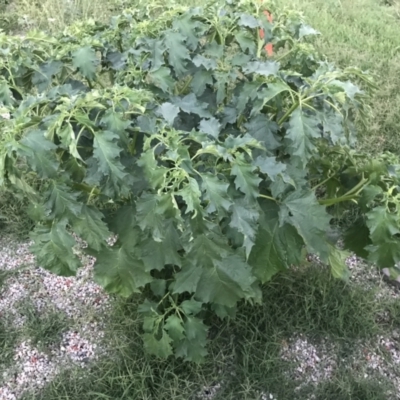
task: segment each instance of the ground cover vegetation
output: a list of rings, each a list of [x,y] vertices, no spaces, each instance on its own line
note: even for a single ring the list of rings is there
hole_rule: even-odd
[[[391,152],[368,156],[363,145],[356,147],[356,126],[368,126],[373,82],[369,75],[339,59],[341,70],[323,59],[317,33],[294,12],[272,7],[275,22],[271,25],[254,3],[229,4],[193,9],[148,7],[130,9],[113,19],[111,25],[90,21],[75,24],[54,38],[38,32],[28,33],[23,39],[3,35],[2,121],[3,184],[20,196],[21,204],[29,204],[28,217],[35,222],[33,250],[42,266],[62,275],[73,274],[79,266],[70,232],[75,232],[87,242],[87,253],[96,256],[95,279],[110,292],[130,298],[118,304],[113,329],[121,329],[120,340],[129,337],[124,328],[136,333],[133,341],[115,343],[122,358],[112,369],[108,359],[90,377],[102,385],[98,393],[87,392],[86,382],[77,383],[74,379],[54,383],[43,396],[65,392],[65,398],[101,398],[128,398],[133,395],[142,398],[191,398],[198,375],[209,382],[212,376],[221,376],[213,363],[221,354],[226,372],[234,365],[240,378],[225,377],[229,382],[221,398],[256,398],[262,389],[256,378],[272,377],[267,387],[286,397],[295,390],[284,376],[277,343],[270,338],[297,332],[338,338],[371,337],[383,328],[375,320],[384,307],[394,313],[389,325],[396,323],[396,304],[377,304],[361,290],[360,301],[347,300],[346,284],[331,279],[324,272],[293,270],[291,278],[276,276],[266,289],[265,284],[278,272],[284,272],[292,265],[304,265],[306,252],[317,253],[336,278],[349,275],[345,263],[348,249],[382,267],[394,268],[398,261],[397,156]],[[340,368],[334,384],[321,385],[317,398],[382,398],[382,382],[367,383],[351,378]],[[172,354],[190,361],[205,361],[206,365],[183,371],[179,363],[160,364],[142,353],[139,331],[146,351],[164,357]],[[295,297],[311,301],[282,312],[290,317],[284,324],[281,315],[288,289],[298,278],[300,283]],[[146,359],[150,382],[143,383],[143,372],[126,365],[140,355]],[[272,40],[275,56],[267,59],[262,47]],[[328,289],[323,309],[318,296],[324,285]],[[119,235],[115,246],[106,245],[111,233]],[[267,347],[261,361],[256,354],[263,342]],[[150,13],[158,22],[146,23],[144,16]],[[242,298],[247,302],[236,313],[236,305]],[[206,335],[214,337],[211,347],[205,344]],[[315,391],[307,385],[299,396]],[[265,30],[265,40],[260,40],[259,29]],[[344,232],[344,244],[335,245]],[[229,340],[223,334],[227,330],[233,335]],[[141,291],[145,297],[130,296]],[[228,321],[237,313],[237,322]],[[106,369],[111,375],[100,377]],[[358,296],[358,288],[350,296]]]

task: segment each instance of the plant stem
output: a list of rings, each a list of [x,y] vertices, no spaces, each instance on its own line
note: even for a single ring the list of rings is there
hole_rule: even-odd
[[[312,190],[316,190],[319,187],[323,185],[327,182],[336,175],[334,174],[330,176],[312,188]]]
[[[369,179],[365,178],[363,177],[359,183],[343,195],[337,198],[319,200],[319,204],[328,206],[336,204],[340,202],[347,201],[355,199],[358,195],[364,188],[369,181]]]
[[[343,196],[336,198],[319,200],[319,204],[328,206],[332,205],[345,201],[353,200],[356,196],[357,195],[351,195],[349,196]]]
[[[260,194],[259,193],[259,197],[261,197],[275,202],[278,203],[278,200],[272,197],[266,195]]]
[[[293,104],[289,109],[278,122],[278,125],[281,125],[290,115],[299,105],[299,103],[297,102]]]

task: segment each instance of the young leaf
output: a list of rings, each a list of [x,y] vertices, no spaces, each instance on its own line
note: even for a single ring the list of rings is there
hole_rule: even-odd
[[[157,356],[161,358],[166,358],[173,354],[171,344],[172,340],[168,334],[163,330],[162,336],[159,340],[155,337],[153,333],[145,333],[143,336],[144,347],[146,351],[150,354]]]
[[[167,319],[165,323],[164,328],[168,333],[169,336],[176,342],[177,342],[181,340],[185,337],[184,331],[185,332],[184,326],[183,325],[183,321],[175,314],[171,314]]]

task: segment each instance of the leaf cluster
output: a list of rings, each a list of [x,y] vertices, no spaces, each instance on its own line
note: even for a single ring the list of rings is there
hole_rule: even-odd
[[[95,280],[109,292],[125,296],[144,292],[147,298],[139,309],[143,315],[144,345],[149,352],[164,357],[171,355],[199,363],[206,354],[207,327],[203,320],[210,309],[222,318],[233,317],[239,302],[261,303],[261,286],[278,272],[303,262],[306,252],[317,253],[337,277],[346,277],[346,251],[336,245],[341,233],[331,224],[336,214],[342,215],[355,201],[361,217],[345,231],[345,247],[384,267],[393,268],[400,260],[398,202],[398,159],[391,154],[372,160],[355,150],[354,117],[368,115],[368,91],[374,87],[370,77],[357,68],[338,69],[317,54],[308,37],[318,34],[295,13],[277,10],[269,3],[275,23],[268,22],[257,2],[245,1],[212,2],[203,8],[170,7],[157,3],[125,11],[106,25],[90,21],[75,24],[53,39],[37,30],[20,39],[0,33],[0,93],[1,111],[0,184],[30,198],[29,216],[35,221],[33,252],[42,266],[60,275],[74,275],[80,266],[72,231],[87,243],[86,252],[95,257]],[[276,55],[269,59],[262,49],[272,41]],[[112,246],[107,243],[112,234],[118,238]]]

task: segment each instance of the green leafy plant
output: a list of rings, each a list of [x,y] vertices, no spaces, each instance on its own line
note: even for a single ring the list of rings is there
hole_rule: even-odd
[[[317,33],[294,12],[274,9],[273,3],[267,4],[275,23],[269,23],[257,2],[241,1],[196,8],[159,4],[128,10],[105,25],[90,21],[74,25],[55,38],[34,31],[22,39],[1,34],[0,99],[3,104],[1,127],[0,185],[30,198],[29,216],[35,221],[32,250],[42,266],[60,275],[74,275],[80,264],[72,231],[87,243],[86,252],[96,258],[94,273],[96,281],[111,293],[129,296],[137,292],[146,294],[139,311],[143,314],[144,346],[150,353],[165,357],[171,355],[199,363],[206,354],[207,325],[203,322],[209,310],[223,318],[234,316],[238,302],[261,303],[260,285],[282,270],[302,263],[308,251],[316,254],[331,267],[334,277],[347,277],[345,262],[348,249],[392,271],[400,260],[398,200],[398,159],[389,153],[373,160],[354,149],[356,138],[352,120],[356,117],[366,120],[369,96],[355,82],[367,89],[374,88],[370,76],[354,67],[340,70],[322,59],[307,38]],[[342,232],[334,222],[351,207],[356,207],[358,218]],[[266,43],[273,42],[275,55],[268,59],[263,49]],[[344,233],[344,249],[336,244]],[[114,245],[107,242],[111,235],[117,236]]]

